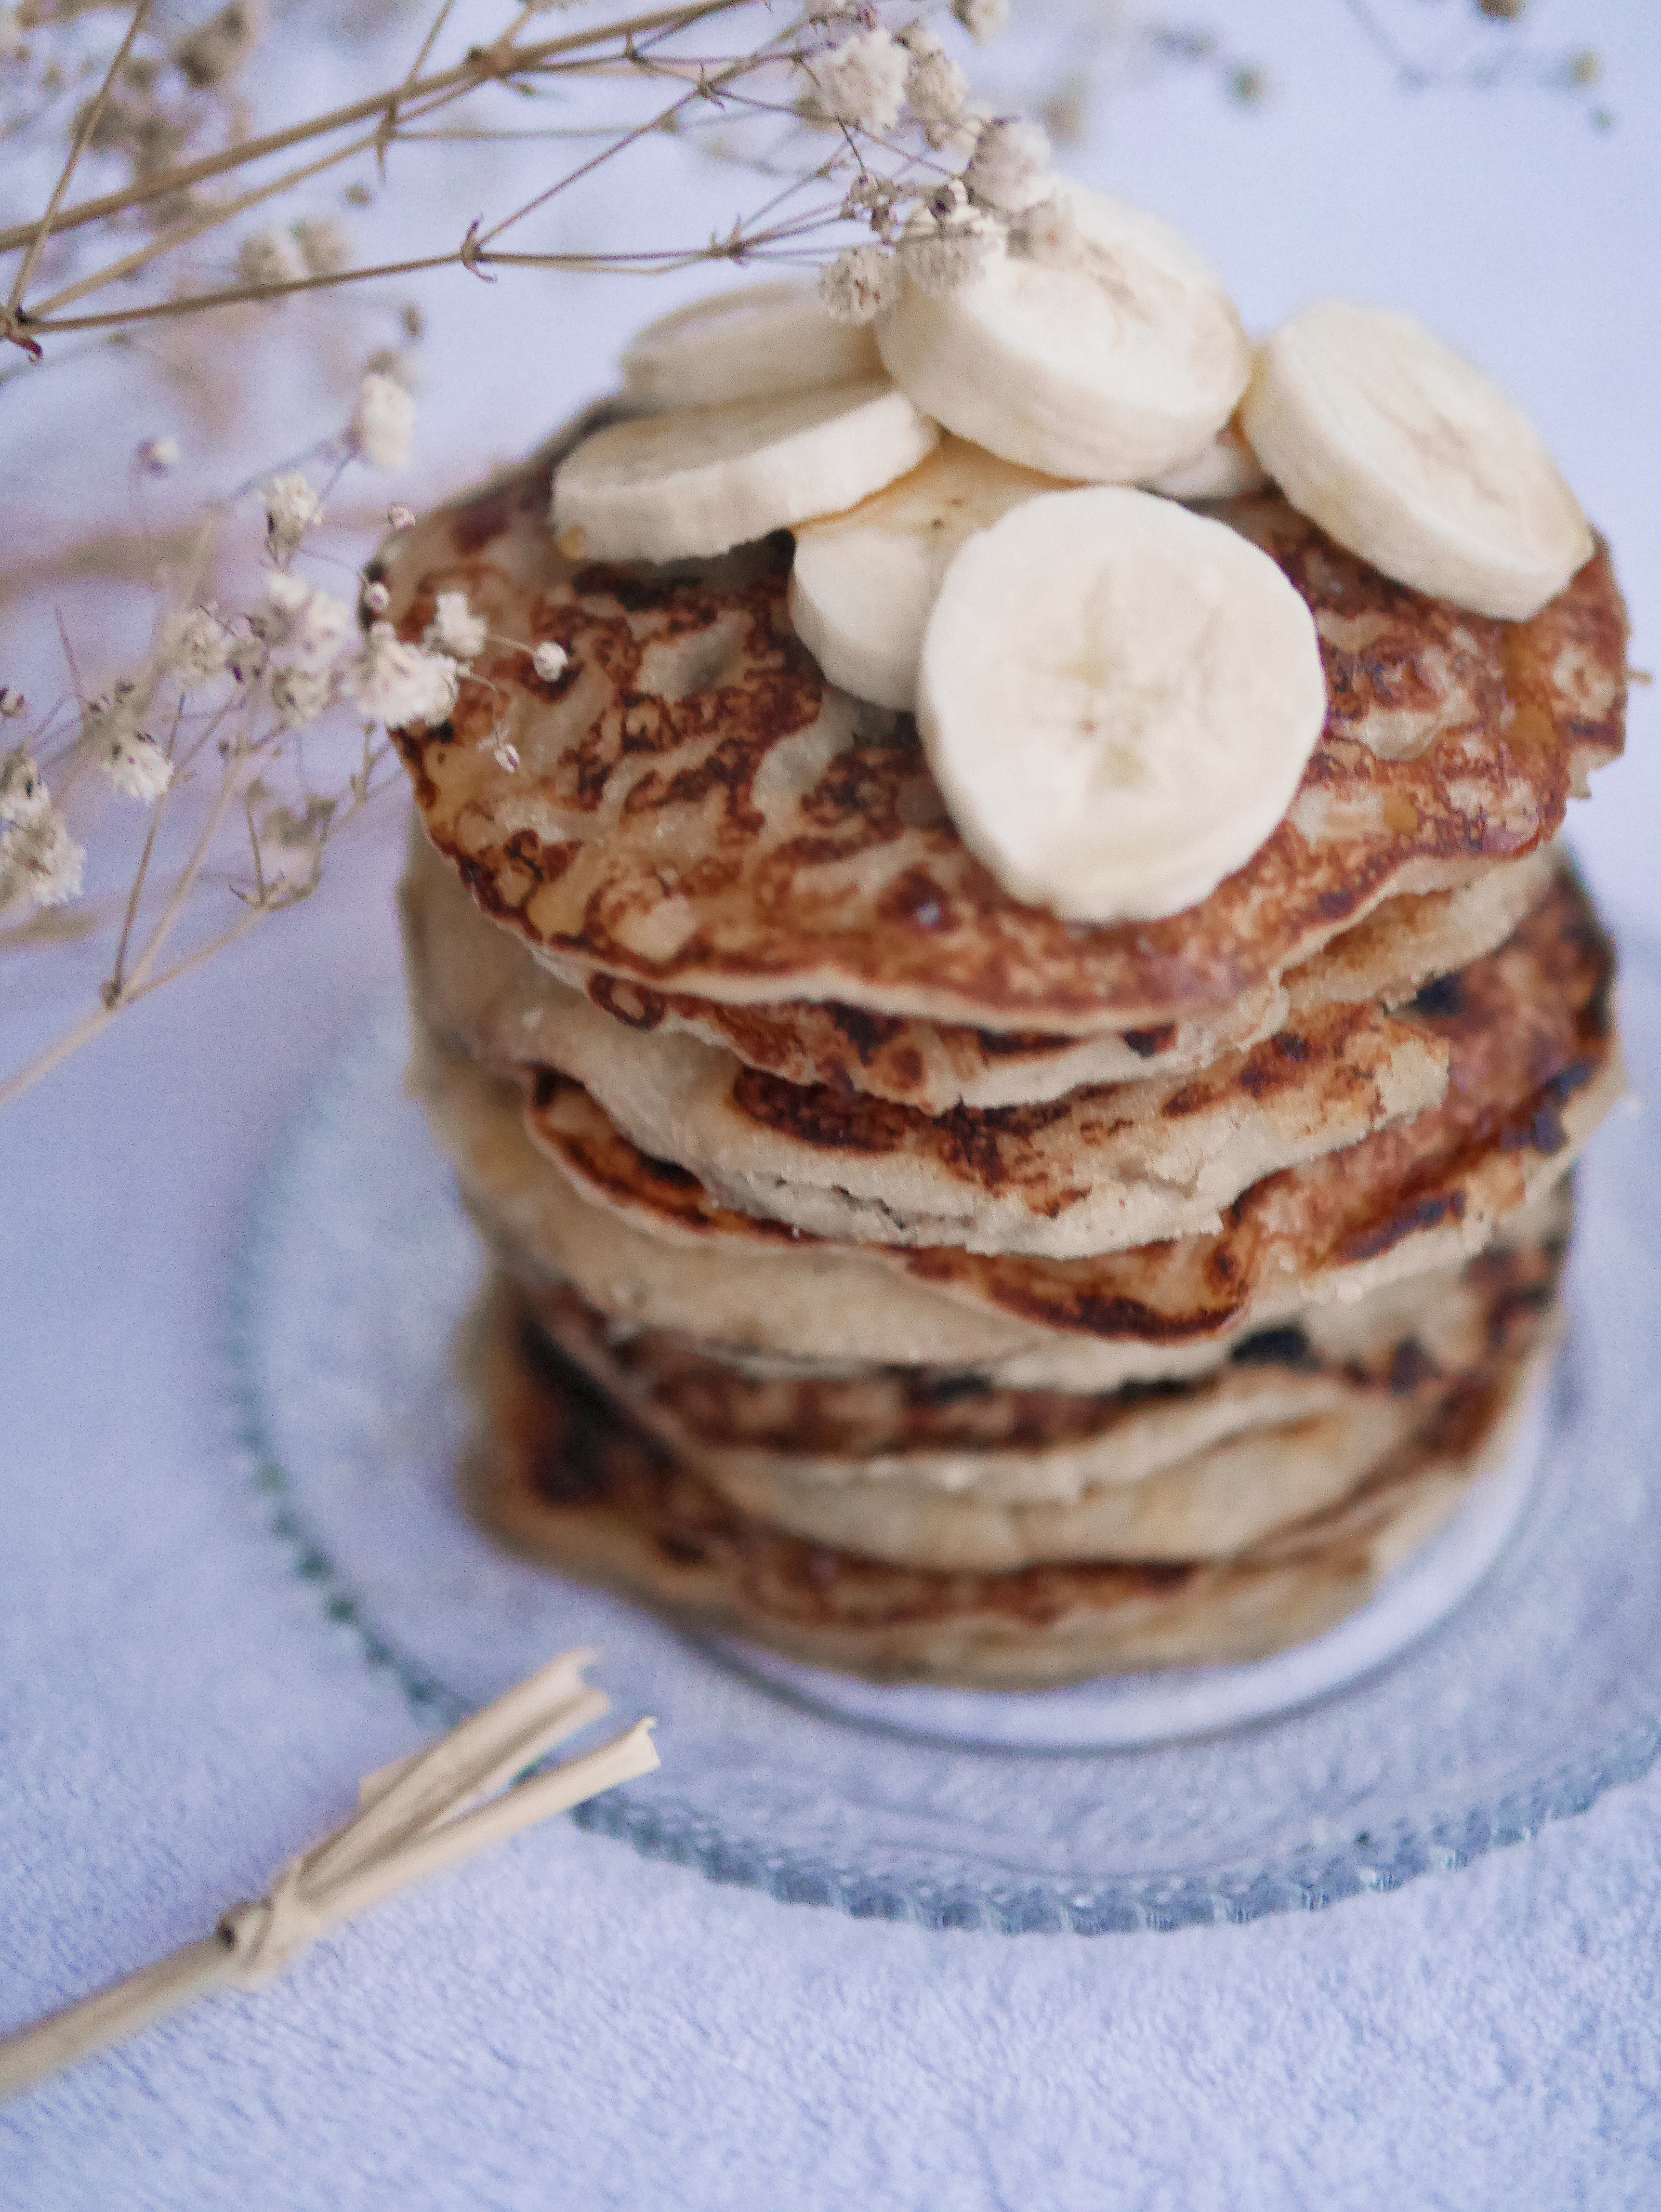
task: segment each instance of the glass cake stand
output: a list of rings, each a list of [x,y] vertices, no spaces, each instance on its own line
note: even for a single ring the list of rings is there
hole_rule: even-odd
[[[1302,1650],[1247,1667],[1148,1676],[1060,1692],[1005,1695],[856,1685],[721,1639],[689,1639],[638,1609],[505,1557],[463,1516],[452,1479],[469,1418],[452,1369],[453,1337],[483,1275],[478,1247],[417,1107],[403,1096],[404,1013],[389,1003],[320,1079],[260,1189],[240,1266],[233,1365],[259,1498],[325,1609],[435,1724],[450,1724],[566,1646],[593,1645],[618,1717],[656,1714],[662,1771],[581,1809],[586,1826],[776,1897],[942,1927],[1091,1932],[1173,1926],[1305,1908],[1463,1863],[1646,1772],[1661,1746],[1661,1396],[1651,1380],[1661,1310],[1661,1191],[1643,1118],[1619,1109],[1582,1169],[1567,1343],[1507,1466],[1475,1494],[1456,1523],[1355,1618]],[[1661,951],[1652,932],[1621,930],[1628,1054],[1640,1097],[1661,1061]]]

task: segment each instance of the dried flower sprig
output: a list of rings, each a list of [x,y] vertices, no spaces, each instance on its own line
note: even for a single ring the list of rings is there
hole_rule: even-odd
[[[72,818],[101,781],[113,795],[138,808],[137,857],[96,1006],[51,1048],[0,1083],[0,1104],[15,1097],[130,1006],[316,890],[329,843],[399,777],[385,735],[389,727],[444,719],[485,638],[459,596],[443,610],[441,638],[419,646],[399,640],[380,617],[375,585],[362,582],[356,608],[318,584],[306,568],[310,538],[325,524],[327,498],[349,466],[402,461],[414,428],[414,402],[384,373],[363,378],[350,427],[309,457],[322,485],[303,467],[283,468],[205,516],[181,580],[164,592],[143,663],[89,696],[80,691],[35,720],[14,691],[0,701],[11,744],[0,756],[0,920],[14,921],[9,941],[29,939],[15,923],[80,897],[88,860]],[[227,613],[200,589],[213,557],[238,523],[261,547],[259,589],[243,611]],[[204,931],[201,896],[222,880],[234,905]],[[411,519],[402,507],[389,517],[394,528]]]

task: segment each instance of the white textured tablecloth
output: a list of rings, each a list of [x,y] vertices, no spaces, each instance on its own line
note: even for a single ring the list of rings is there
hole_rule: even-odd
[[[221,1997],[0,2112],[0,2205],[32,2208],[816,2207],[1603,2207],[1661,2203],[1661,1774],[1471,1868],[1302,1918],[1099,1940],[928,1934],[724,1889],[560,1822],[339,1934],[264,1995]],[[418,1740],[395,1687],[330,1627],[248,1504],[223,1375],[226,1295],[250,1191],[263,1160],[325,1057],[395,973],[392,827],[340,854],[328,896],[143,1010],[0,1121],[0,2025],[12,2025],[193,1936],[350,1808],[356,1778]],[[1230,34],[1275,72],[1275,106],[1210,122],[1215,92],[1185,77],[1122,106],[1080,169],[1181,220],[1224,266],[1254,323],[1329,289],[1409,306],[1501,371],[1532,407],[1617,552],[1647,661],[1661,574],[1656,419],[1661,49],[1652,10],[1536,8],[1542,43],[1598,38],[1617,127],[1599,137],[1572,103],[1532,94],[1401,96],[1380,75],[1339,5],[1237,9]],[[1628,763],[1603,777],[1579,837],[1596,883],[1656,909],[1657,713],[1639,693]],[[569,371],[526,373],[474,338],[489,405],[458,410],[454,473],[482,458],[480,420],[522,419],[525,445],[586,380],[638,296],[618,287]],[[64,1018],[88,973],[72,956],[0,975],[5,1060]]]

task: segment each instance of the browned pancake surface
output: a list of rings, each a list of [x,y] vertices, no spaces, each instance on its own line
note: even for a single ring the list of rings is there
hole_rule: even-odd
[[[1270,552],[1312,608],[1322,638],[1330,704],[1327,725],[1287,817],[1251,860],[1196,908],[1162,922],[1098,927],[1070,924],[1012,899],[962,844],[928,769],[914,726],[833,693],[792,632],[784,607],[790,549],[782,538],[689,570],[569,564],[551,543],[545,461],[404,533],[386,556],[395,613],[405,635],[419,635],[441,588],[465,588],[496,637],[525,641],[481,659],[450,722],[399,737],[428,830],[488,909],[567,965],[733,1003],[802,998],[1001,1030],[1138,1030],[1232,1006],[1393,895],[1446,887],[1532,849],[1557,830],[1569,797],[1622,743],[1627,620],[1603,549],[1539,617],[1518,626],[1486,620],[1396,586],[1337,548],[1276,496],[1236,502],[1220,512]],[[570,665],[553,684],[535,677],[529,648],[544,639],[565,647]]]
[[[1442,1106],[1255,1185],[1227,1208],[1222,1231],[1083,1260],[1059,1261],[972,1254],[949,1248],[884,1251],[884,1259],[925,1283],[1049,1328],[1161,1343],[1215,1336],[1235,1325],[1281,1280],[1312,1281],[1325,1272],[1382,1260],[1409,1239],[1499,1218],[1521,1206],[1560,1160],[1566,1164],[1608,1105],[1620,1076],[1610,1002],[1614,954],[1578,881],[1565,872],[1503,948],[1421,994],[1415,1013],[1447,1045],[1450,1073]],[[585,1195],[680,1242],[809,1245],[785,1226],[721,1206],[684,1170],[649,1158],[620,1135],[577,1085],[547,1077],[526,1103],[544,1143]]]
[[[1036,1687],[1126,1668],[1241,1662],[1309,1638],[1366,1600],[1382,1573],[1435,1528],[1458,1502],[1466,1476],[1494,1446],[1516,1401],[1523,1374],[1506,1362],[1451,1393],[1436,1420],[1348,1499],[1229,1560],[1193,1565],[1068,1564],[995,1572],[940,1571],[886,1565],[783,1533],[740,1510],[618,1417],[587,1381],[551,1354],[520,1308],[499,1292],[481,1317],[472,1348],[473,1379],[485,1424],[465,1475],[472,1506],[495,1533],[541,1563],[639,1598],[690,1626],[736,1632],[808,1661],[872,1675],[985,1686]]]
[[[1556,1234],[1540,1242],[1490,1250],[1468,1264],[1457,1293],[1427,1298],[1427,1316],[1386,1334],[1362,1357],[1320,1357],[1297,1327],[1276,1328],[1242,1340],[1220,1373],[1196,1382],[1137,1383],[1100,1394],[1012,1389],[950,1370],[894,1367],[851,1377],[758,1376],[690,1341],[648,1330],[615,1338],[605,1318],[568,1285],[524,1285],[518,1294],[539,1328],[590,1376],[664,1432],[706,1443],[845,1460],[949,1451],[1039,1453],[1104,1437],[1149,1410],[1225,1392],[1241,1379],[1288,1372],[1425,1403],[1500,1354],[1520,1358],[1530,1351],[1561,1276],[1565,1240]]]

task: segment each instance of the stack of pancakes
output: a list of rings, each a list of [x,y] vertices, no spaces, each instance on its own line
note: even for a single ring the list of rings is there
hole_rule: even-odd
[[[1531,622],[1486,620],[1387,581],[1270,493],[1212,508],[1275,559],[1315,615],[1331,701],[1326,727],[1289,813],[1264,846],[1196,908],[1158,923],[1074,925],[1012,899],[963,846],[910,723],[830,687],[788,621],[788,538],[658,568],[566,559],[547,524],[551,453],[399,536],[382,569],[401,634],[419,638],[441,592],[464,591],[493,637],[449,722],[399,736],[421,815],[404,897],[419,1090],[498,1268],[471,1348],[487,1416],[469,1482],[485,1521],[550,1565],[807,1660],[879,1677],[1031,1687],[1122,1669],[1248,1659],[1315,1633],[1354,1607],[1445,1518],[1496,1452],[1552,1332],[1575,1156],[1621,1090],[1609,946],[1555,839],[1570,799],[1621,744],[1626,619],[1603,550]],[[568,656],[551,681],[532,660],[545,641]]]

